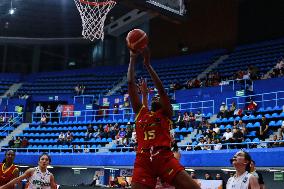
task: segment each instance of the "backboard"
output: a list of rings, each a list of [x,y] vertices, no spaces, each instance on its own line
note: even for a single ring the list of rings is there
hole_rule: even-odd
[[[165,10],[176,14],[182,16],[184,16],[187,12],[185,4],[185,0],[146,0],[146,2],[157,7],[161,8]]]

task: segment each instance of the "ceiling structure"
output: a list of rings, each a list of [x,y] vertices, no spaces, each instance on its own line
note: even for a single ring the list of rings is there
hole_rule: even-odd
[[[56,37],[80,37],[82,28],[81,23],[81,18],[73,0],[0,0],[0,36],[17,37],[49,38]],[[134,9],[145,10],[149,10],[153,13],[159,13],[161,9],[147,4],[145,0],[119,0],[117,4],[109,13],[105,22],[106,25],[124,15]],[[14,14],[9,14],[10,8],[14,8]],[[172,16],[170,15],[163,15],[164,18]],[[12,7],[10,6],[12,1]]]

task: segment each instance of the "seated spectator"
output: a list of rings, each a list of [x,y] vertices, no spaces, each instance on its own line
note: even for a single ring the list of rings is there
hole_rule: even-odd
[[[136,129],[134,128],[131,134],[130,142],[130,146],[135,146],[137,142],[137,140]]]
[[[203,144],[211,144],[212,142],[211,143],[211,138],[207,138],[205,143]],[[204,146],[204,150],[211,150],[211,147],[213,146],[209,145],[208,146]]]
[[[21,141],[20,137],[17,137],[15,141],[14,142],[14,148],[20,148],[21,146]]]
[[[244,136],[242,132],[241,132],[239,128],[238,128],[234,131],[232,141],[234,143],[242,143],[244,140]],[[236,148],[241,148],[241,146],[240,145],[236,145]]]
[[[214,131],[212,133],[211,139],[214,140],[216,139],[220,139],[220,135],[218,134]]]
[[[269,125],[267,120],[265,116],[262,116],[262,118],[260,123],[259,134],[259,138],[262,140],[266,140],[264,139],[268,136],[267,135],[269,129]]]
[[[283,136],[281,134],[279,137],[278,135],[279,145],[278,143],[279,147],[284,147],[284,145]]]
[[[14,140],[15,142],[14,137],[12,137],[10,141],[9,139],[8,146],[11,148],[15,147],[14,146]]]
[[[277,135],[274,135],[272,140],[269,141],[275,141],[273,143],[269,143],[269,146],[273,148],[274,147],[278,147],[279,145],[278,141],[277,140]]]
[[[223,135],[222,139],[221,140],[226,143],[230,143],[231,142],[233,137],[233,132],[232,134],[231,129],[227,128],[229,129],[226,129],[226,131]]]
[[[126,127],[125,133],[126,131],[125,137],[125,141],[126,139],[125,144],[125,145],[129,145],[131,141],[132,136],[132,132],[131,129],[127,128]]]
[[[190,119],[189,121],[189,117],[188,112],[184,112],[183,119],[183,123],[186,128],[188,127],[189,123]]]
[[[204,148],[205,141],[203,137],[202,136],[199,140],[199,144],[198,142],[197,146],[194,147],[194,150],[203,150]]]
[[[60,144],[63,144],[65,141],[65,136],[63,132],[62,131],[58,137],[58,141],[56,141]]]
[[[194,114],[195,118],[195,124],[194,128],[197,128],[199,125],[199,123],[200,125],[203,119],[203,117],[199,109],[195,115]]]
[[[187,126],[191,127],[193,127],[194,128],[196,124],[195,123],[195,116],[193,112],[190,112],[188,119],[189,117],[189,125]],[[187,128],[188,128],[188,127],[187,127]]]
[[[69,131],[66,131],[68,132],[64,135],[66,136],[65,139],[66,137],[66,142],[70,145],[72,142],[73,138],[73,134]]]
[[[217,124],[214,124],[213,132],[217,133],[215,134],[220,134],[220,129]]]
[[[90,151],[89,147],[85,144],[84,147],[83,152],[85,153],[89,153]]]
[[[222,102],[222,103],[220,107],[220,111],[217,116],[217,117],[221,118],[219,117],[223,118],[227,117],[228,108],[226,104],[224,103],[226,102]]]
[[[197,176],[195,172],[191,172],[190,176],[191,176],[192,179],[197,179]]]
[[[0,123],[4,123],[5,121],[5,117],[4,119],[3,115],[0,115]]]
[[[92,138],[92,137],[94,133],[94,129],[92,125],[90,123],[87,128],[87,130],[85,134],[85,138],[88,139]]]
[[[212,176],[211,177],[210,173],[206,172],[205,175],[205,180],[214,180]]]
[[[176,126],[181,127],[183,127],[184,126],[183,117],[181,113],[182,112],[178,112],[177,118],[175,122]]]
[[[282,121],[282,124],[280,129],[279,130],[279,136],[283,136],[284,132],[284,121]],[[283,105],[283,107],[284,107],[284,106]]]
[[[47,116],[44,114],[43,114],[40,121],[41,124],[46,124],[47,122]]]
[[[250,102],[248,106],[247,107],[247,113],[252,114],[252,115],[255,114],[257,107],[257,103],[252,100],[250,100]]]
[[[84,85],[80,85],[79,88],[80,94],[83,95],[85,90],[85,86]]]
[[[222,149],[222,145],[219,139],[215,139],[217,140],[214,140],[214,144],[215,144],[213,148],[215,150],[221,150]]]
[[[126,143],[126,137],[125,139],[126,134],[125,130],[122,128],[121,128],[116,137],[116,140],[117,144],[121,145],[125,145]]]
[[[241,130],[241,131],[245,137],[248,133],[248,131],[246,127],[242,127]]]
[[[17,106],[16,112],[17,110],[18,115],[21,115],[23,112],[23,107],[24,106],[21,105]]]
[[[235,102],[232,102],[232,103],[230,107],[228,112],[228,116],[233,116],[235,111],[237,108]]]
[[[238,128],[241,129],[244,127],[246,127],[246,123],[245,125],[241,119],[240,119],[237,125]]]
[[[34,120],[39,121],[40,121],[42,115],[41,115],[43,111],[44,113],[44,108],[42,107],[40,103],[39,103],[37,107],[36,106],[35,114],[36,112],[35,116],[36,114],[36,119]]]
[[[27,148],[29,145],[29,143],[26,137],[24,137],[21,143],[21,148]]]
[[[74,89],[75,93],[77,96],[80,95],[80,86],[81,85],[77,84]]]

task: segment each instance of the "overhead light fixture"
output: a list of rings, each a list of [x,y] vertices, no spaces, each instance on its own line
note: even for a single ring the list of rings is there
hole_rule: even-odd
[[[86,170],[88,168],[78,167],[76,168],[71,168],[74,170]]]
[[[12,15],[15,13],[15,9],[11,8],[10,10],[9,8],[9,14]]]

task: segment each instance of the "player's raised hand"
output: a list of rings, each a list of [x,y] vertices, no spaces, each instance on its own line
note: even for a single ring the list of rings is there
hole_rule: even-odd
[[[148,93],[147,82],[145,78],[141,78],[139,81],[139,87],[142,94],[147,94]]]
[[[150,51],[148,47],[145,47],[142,51],[141,53],[144,59],[144,64],[145,66],[149,66],[150,64]]]

